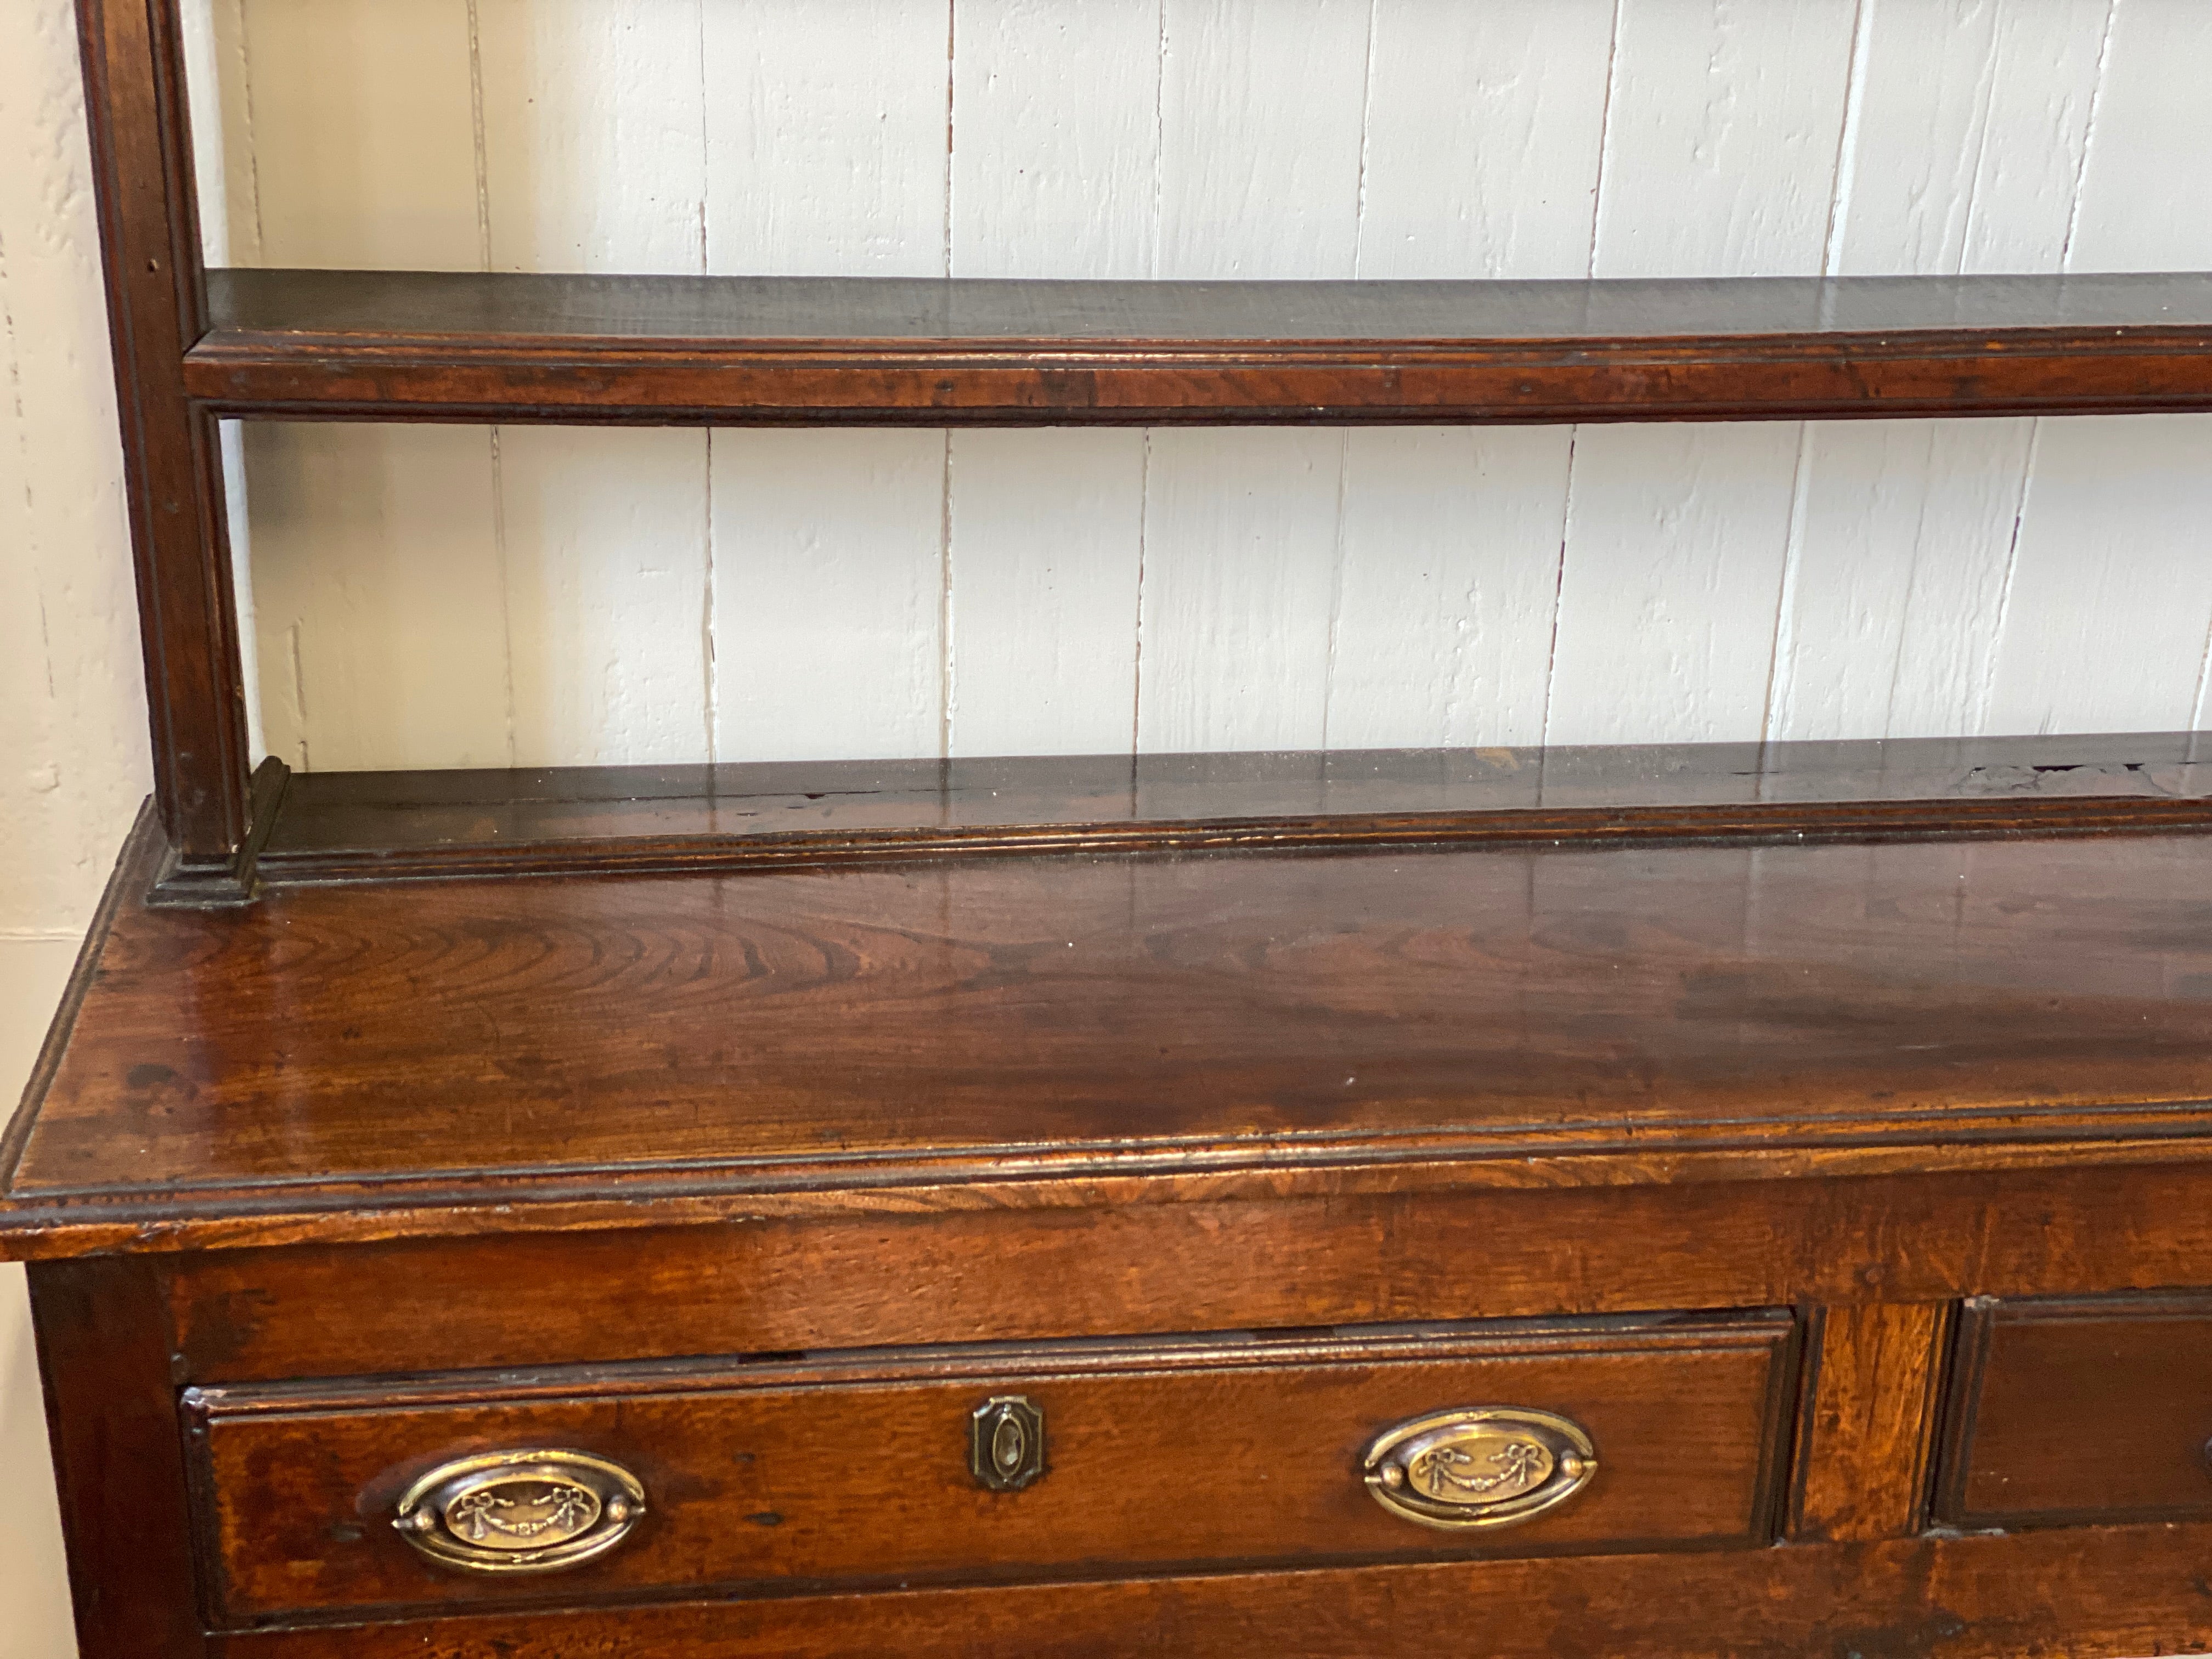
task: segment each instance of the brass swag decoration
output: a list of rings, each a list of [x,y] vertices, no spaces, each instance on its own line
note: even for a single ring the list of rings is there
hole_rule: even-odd
[[[1385,1431],[1370,1445],[1362,1463],[1368,1491],[1385,1509],[1407,1520],[1443,1529],[1498,1527],[1524,1522],[1565,1501],[1593,1479],[1598,1466],[1595,1446],[1585,1431],[1565,1416],[1534,1408],[1490,1407],[1446,1410],[1409,1420]]]
[[[393,1525],[420,1553],[443,1565],[483,1573],[547,1572],[580,1565],[609,1552],[626,1536],[647,1507],[642,1483],[619,1464],[581,1452],[540,1449],[473,1456],[441,1465],[411,1486],[398,1504]]]

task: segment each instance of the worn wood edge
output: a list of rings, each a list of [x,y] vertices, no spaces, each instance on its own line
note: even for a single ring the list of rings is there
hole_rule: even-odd
[[[1932,1452],[1934,1468],[1929,1486],[1929,1516],[1933,1523],[1952,1530],[1964,1528],[1964,1502],[1977,1418],[2000,1300],[1986,1295],[1962,1298],[1954,1316],[1945,1370],[1943,1405]]]
[[[223,395],[216,377],[244,370],[532,371],[708,367],[721,372],[785,368],[869,374],[991,374],[1038,380],[1055,371],[1222,374],[1290,368],[1353,372],[1435,369],[1499,374],[1539,371],[1684,370],[1943,363],[2002,369],[2084,359],[2120,363],[2212,356],[2212,325],[2142,321],[2123,324],[2060,323],[1859,330],[1782,330],[1765,333],[1399,336],[1163,337],[1156,335],[817,336],[654,335],[286,328],[226,321],[211,325],[183,354],[187,390],[205,398]]]
[[[1341,367],[1581,368],[1600,361],[1634,366],[1729,367],[1953,359],[2008,362],[2076,356],[2120,358],[2212,354],[2212,321],[2169,322],[2149,314],[2128,323],[2063,321],[1857,328],[1771,329],[1762,332],[1423,333],[1228,335],[1129,333],[855,334],[541,333],[516,330],[290,327],[213,320],[185,355],[202,372],[236,362],[293,362],[334,356],[406,367],[657,362],[801,363],[817,368],[939,368],[1033,371],[1053,368],[1203,367],[1257,368],[1285,362]],[[339,276],[408,276],[413,272],[338,273]],[[1668,286],[1666,279],[1630,279],[1629,286]],[[2062,276],[2039,279],[2058,288],[2071,279]],[[252,271],[255,276],[326,273]],[[1921,278],[1939,286],[1958,278]],[[1309,287],[1294,280],[1269,286]]]
[[[1440,1322],[1418,1328],[1340,1326],[1325,1334],[1208,1333],[978,1342],[811,1352],[800,1359],[717,1356],[535,1367],[488,1375],[480,1370],[224,1383],[186,1388],[179,1399],[186,1421],[213,1423],[266,1418],[312,1418],[372,1410],[505,1405],[765,1389],[1021,1376],[1038,1379],[1267,1369],[1423,1360],[1765,1352],[1782,1354],[1796,1335],[1796,1320],[1785,1308]]]
[[[536,423],[585,426],[830,427],[956,428],[998,427],[1532,425],[1670,421],[1747,422],[2190,413],[2212,409],[2212,386],[2166,393],[2148,386],[2154,362],[2142,361],[2124,374],[2133,387],[2100,393],[2058,390],[1903,396],[1840,390],[1821,396],[1779,391],[1762,398],[1680,394],[1635,400],[1556,398],[1540,402],[1480,397],[1474,390],[1425,403],[1348,400],[1335,376],[1326,387],[1299,386],[1273,401],[1222,399],[1195,404],[1006,397],[977,406],[920,401],[945,378],[941,368],[916,375],[913,388],[890,387],[877,401],[848,407],[761,392],[722,401],[665,395],[617,403],[564,397],[550,372],[502,403],[493,393],[514,372],[483,374],[488,385],[467,396],[434,396],[388,371],[350,397],[288,392],[273,385],[202,397],[199,406],[217,418],[390,423],[423,421],[465,424]],[[572,372],[578,384],[603,384],[609,372],[588,366]],[[443,386],[451,377],[426,366],[417,378]],[[265,377],[274,382],[292,371],[271,366]]]
[[[2141,1526],[2005,1537],[1936,1537],[1773,1549],[1542,1558],[933,1589],[507,1614],[478,1613],[404,1625],[265,1631],[215,1638],[213,1651],[227,1659],[355,1659],[390,1651],[395,1640],[440,1659],[480,1659],[523,1650],[562,1659],[617,1651],[680,1651],[701,1659],[732,1659],[770,1650],[791,1659],[880,1654],[1085,1659],[1141,1644],[1163,1650],[1354,1659],[1441,1651],[1437,1634],[1467,1628],[1469,1607],[1519,1608],[1525,1616],[1484,1621],[1484,1651],[1503,1659],[1537,1659],[1563,1652],[1634,1653],[1644,1659],[1801,1659],[1812,1653],[1866,1655],[1867,1659],[2003,1659],[2200,1650],[2212,1643],[2212,1601],[2202,1587],[2212,1526]],[[2087,1583],[2112,1587],[2093,1606],[2075,1592]]]
[[[2132,1323],[2172,1320],[2201,1321],[2212,1316],[2212,1290],[2160,1288],[2111,1295],[2085,1296],[2072,1293],[1980,1299],[1974,1310],[1992,1327],[2123,1322]]]
[[[1804,1309],[1800,1318],[1799,1364],[1791,1404],[1790,1421],[1795,1428],[1790,1442],[1790,1465],[1778,1531],[1780,1535],[1801,1541],[1807,1540],[1806,1504],[1814,1451],[1813,1412],[1818,1397],[1831,1309],[1826,1304],[1816,1304]]]
[[[93,981],[115,920],[125,902],[143,888],[145,874],[166,849],[155,800],[149,796],[142,802],[89,925],[15,1110],[0,1139],[0,1215],[3,1212],[38,1115],[54,1080],[85,998]],[[0,1243],[0,1259],[6,1259],[6,1246]],[[6,1223],[0,1220],[0,1235],[5,1235]]]
[[[1626,845],[1790,845],[1895,841],[1962,841],[2140,834],[2203,833],[2212,829],[2212,799],[2069,796],[2027,799],[1929,799],[1854,804],[1790,802],[1668,808],[1490,809],[1462,812],[1285,817],[1025,826],[915,827],[835,832],[771,831],[753,835],[616,837],[401,848],[277,849],[262,853],[258,867],[262,881],[277,886],[589,874],[667,874],[721,870],[823,868],[924,859],[1027,855],[1337,850],[1479,844],[1597,851]]]
[[[212,860],[187,860],[174,848],[167,849],[151,881],[146,884],[143,902],[149,909],[230,909],[252,903],[261,894],[257,865],[279,816],[291,773],[283,762],[273,756],[265,757],[253,770],[247,787],[247,832],[236,850],[228,857]]]
[[[1228,339],[1033,336],[988,338],[751,338],[286,330],[226,323],[188,349],[181,364],[186,392],[217,416],[494,421],[918,424],[1413,423],[1663,419],[1778,419],[2176,410],[2212,406],[2212,330],[2148,321],[2124,325],[2057,325],[1714,335]]]
[[[1963,1316],[1963,1298],[1954,1298],[1936,1308],[1933,1349],[1923,1376],[1911,1483],[1911,1530],[1922,1531],[1930,1523],[1936,1499],[1936,1488],[1943,1469],[1944,1433],[1954,1389],[1954,1378],[1958,1347],[1957,1329]]]
[[[194,1193],[189,1209],[167,1196],[147,1200],[0,1203],[0,1260],[42,1261],[82,1256],[551,1232],[604,1231],[810,1219],[1012,1210],[1071,1210],[1152,1204],[1274,1200],[1389,1194],[1526,1191],[2191,1164],[2212,1161],[2212,1148],[2196,1137],[2087,1141],[2074,1139],[1959,1146],[1940,1139],[1875,1147],[1600,1155],[1545,1159],[1507,1153],[1464,1161],[1433,1158],[1385,1164],[1358,1161],[1301,1168],[1263,1165],[1182,1173],[1059,1176],[1024,1180],[945,1178],[746,1191],[639,1180],[564,1182],[550,1189],[516,1182],[493,1188],[390,1190],[331,1186],[309,1193]]]
[[[1805,1382],[1810,1344],[1808,1319],[1802,1310],[1792,1308],[1741,1310],[1742,1318],[1763,1312],[1775,1316],[1783,1326],[1771,1348],[1759,1443],[1761,1449],[1749,1534],[1764,1543],[1777,1544],[1784,1539],[1796,1510],[1796,1494],[1800,1480],[1801,1448],[1795,1429],[1807,1396]]]
[[[580,402],[393,401],[380,392],[355,400],[289,400],[279,395],[206,400],[200,405],[217,419],[334,423],[547,424],[585,428],[726,428],[735,429],[1004,429],[1098,428],[1342,428],[1528,426],[1694,422],[1701,423],[2029,416],[2085,417],[2212,412],[2212,391],[2170,396],[2139,392],[2100,398],[1893,398],[1885,402],[1844,402],[1806,398],[1723,404],[1682,399],[1610,407],[1565,402],[1527,408],[1473,402],[1380,408],[1342,405],[1307,398],[1238,409],[1135,407],[1099,412],[1057,407],[996,406],[977,410],[884,405],[851,410],[680,401],[620,404]]]

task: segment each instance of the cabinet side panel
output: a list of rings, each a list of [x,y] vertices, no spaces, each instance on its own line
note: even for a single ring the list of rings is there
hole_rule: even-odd
[[[166,1316],[152,1264],[106,1258],[33,1265],[29,1280],[82,1659],[182,1659],[205,1652],[198,1610],[184,1466],[170,1369]]]

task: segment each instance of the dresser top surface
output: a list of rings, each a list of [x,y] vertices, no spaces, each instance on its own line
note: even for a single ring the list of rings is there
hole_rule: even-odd
[[[294,888],[227,915],[143,908],[143,871],[122,870],[106,943],[82,973],[76,1014],[11,1133],[0,1246],[125,1227],[146,1238],[225,1224],[319,1237],[373,1211],[874,1195],[878,1203],[1129,1177],[1296,1180],[1316,1172],[1527,1183],[1679,1178],[1684,1158],[1917,1161],[2063,1147],[2178,1146],[2212,1129],[2212,838],[2173,834],[2006,841],[1573,849],[1495,848],[961,859],[858,868]]]

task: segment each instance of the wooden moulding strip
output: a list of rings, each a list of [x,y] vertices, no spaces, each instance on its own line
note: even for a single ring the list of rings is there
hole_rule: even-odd
[[[333,418],[893,425],[1442,422],[1755,419],[2184,410],[2212,407],[2212,277],[2191,273],[2021,277],[1347,283],[1083,283],[256,270],[211,272],[212,325],[183,356],[188,393],[220,414]]]
[[[1380,351],[1039,350],[1024,356],[951,350],[763,352],[702,343],[689,352],[560,341],[494,347],[336,339],[281,340],[241,330],[215,330],[184,357],[189,393],[222,416],[630,423],[1021,425],[1226,423],[1550,423],[1610,420],[1740,420],[2176,411],[2212,408],[2212,339],[2130,340],[1933,342],[1908,349],[1892,343],[1773,342],[1764,350],[1652,350],[1590,342],[1544,356]]]
[[[1297,851],[1480,843],[1598,848],[1625,845],[1780,844],[1898,840],[1976,840],[2194,832],[2212,829],[2212,800],[2112,797],[2015,800],[1761,805],[1616,810],[1601,808],[1174,821],[894,828],[815,833],[650,836],[384,847],[368,845],[270,848],[260,854],[258,876],[272,884],[586,872],[662,873],[750,867],[822,867],[921,858],[1080,853]]]

